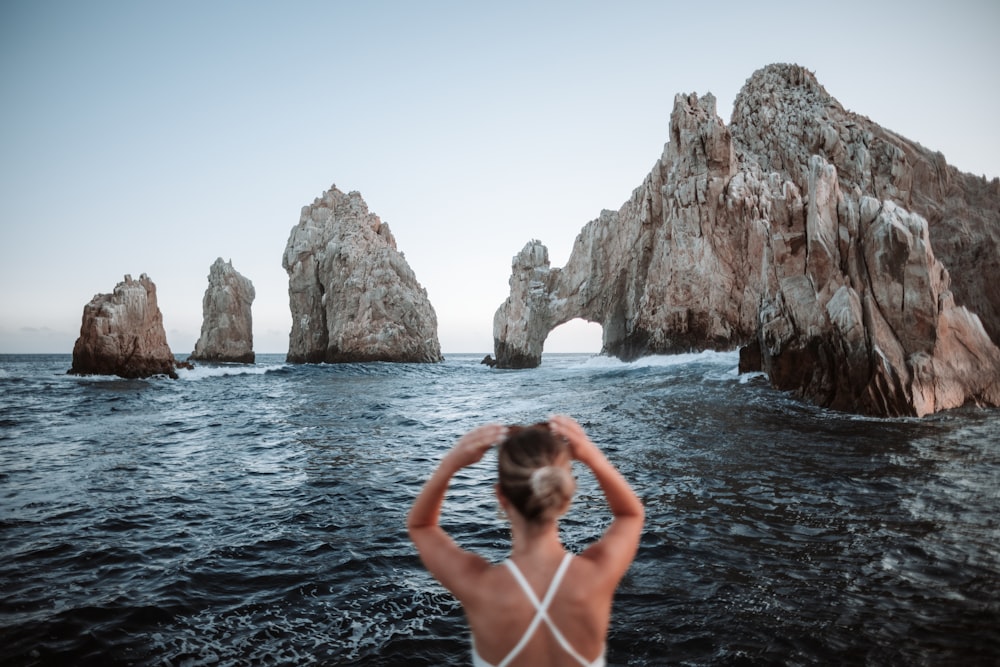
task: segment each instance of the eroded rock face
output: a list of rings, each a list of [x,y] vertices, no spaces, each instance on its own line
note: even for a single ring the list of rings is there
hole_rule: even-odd
[[[582,229],[564,268],[549,268],[545,246],[534,240],[513,260],[510,295],[494,318],[495,355],[501,368],[537,365],[546,336],[555,327],[577,317],[603,325],[603,352],[628,360],[647,354],[678,352],[709,347],[729,349],[754,333],[757,295],[747,287],[748,275],[759,270],[745,252],[753,233],[747,225],[729,226],[723,193],[736,172],[735,154],[729,132],[715,113],[715,97],[677,96],[671,119],[671,141],[647,178],[618,212],[606,210]]]
[[[251,309],[255,294],[253,283],[233,268],[231,260],[227,263],[220,257],[211,265],[208,280],[209,284],[203,299],[203,323],[200,336],[191,355],[192,360],[241,363],[254,363],[255,359],[253,348],[252,317]]]
[[[303,208],[299,223],[292,231],[283,257],[283,265],[289,276],[289,291],[292,325],[287,360],[292,363],[392,361],[397,362],[437,362],[442,360],[437,333],[437,319],[426,293],[397,247],[388,225],[372,214],[358,192],[344,193],[333,186],[309,206]]]
[[[842,108],[807,71],[794,65],[772,65],[753,74],[737,98],[729,128],[718,118],[713,96],[677,95],[671,117],[670,141],[648,177],[618,212],[605,211],[582,229],[566,267],[550,269],[544,246],[534,241],[514,259],[510,297],[498,310],[494,323],[495,353],[500,367],[538,365],[545,337],[553,327],[578,316],[602,324],[604,353],[624,358],[697,349],[729,349],[750,343],[744,360],[756,360],[776,386],[828,407],[876,415],[921,415],[967,403],[1000,405],[1000,354],[994,342],[1000,335],[1000,291],[988,282],[1000,273],[1000,183],[961,174],[936,155]]]
[[[512,295],[496,313],[494,319],[494,327],[496,363],[503,368],[533,368],[540,364],[543,344],[546,336],[556,325],[552,323],[558,319],[559,301],[552,296],[553,290],[558,287],[559,270],[550,268],[547,249],[536,239],[527,244],[513,260],[510,284]]]
[[[155,284],[143,273],[137,282],[129,274],[114,289],[112,294],[97,294],[84,308],[80,335],[74,346],[71,373],[82,375],[117,375],[124,378],[142,378],[158,375],[166,375],[176,379],[176,363],[168,344],[157,301]]]

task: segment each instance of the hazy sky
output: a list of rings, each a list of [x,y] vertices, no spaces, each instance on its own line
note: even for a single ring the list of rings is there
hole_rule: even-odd
[[[436,310],[444,353],[492,351],[492,314],[507,296],[511,258],[533,237],[546,243],[554,266],[564,265],[579,229],[605,209],[617,209],[641,182],[663,150],[675,93],[714,93],[727,123],[738,91],[752,72],[771,62],[794,62],[807,67],[842,105],[945,156],[957,168],[991,178],[1000,175],[1000,5],[995,0],[938,2],[574,2],[140,2],[7,0],[0,10],[0,352],[72,352],[84,306],[96,293],[109,293],[125,274],[147,274],[155,282],[169,342],[175,354],[189,354],[199,334],[209,266],[220,255],[253,282],[255,351],[286,352],[291,325],[282,252],[302,209],[331,185],[360,192],[372,211],[388,224]],[[568,324],[551,334],[545,351],[598,351],[600,328]]]

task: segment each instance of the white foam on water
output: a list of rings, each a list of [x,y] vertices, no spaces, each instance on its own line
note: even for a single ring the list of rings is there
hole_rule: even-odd
[[[266,365],[246,365],[242,364],[222,365],[195,365],[193,369],[177,368],[178,378],[184,380],[200,380],[208,378],[244,375],[262,375],[269,372],[286,368],[286,363]]]
[[[767,375],[762,371],[753,371],[755,372],[750,372],[739,374],[738,373],[738,377],[740,384],[747,384],[753,380],[761,378],[767,379]]]
[[[675,354],[671,355],[653,355],[641,357],[635,360],[626,362],[610,356],[596,355],[588,358],[582,362],[581,366],[591,368],[620,368],[625,369],[662,368],[680,366],[696,363],[708,363],[722,365],[731,365],[738,364],[738,351],[722,352],[707,350],[705,351]]]

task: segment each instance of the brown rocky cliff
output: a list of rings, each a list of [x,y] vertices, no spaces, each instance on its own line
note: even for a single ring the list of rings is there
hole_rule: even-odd
[[[537,365],[549,330],[578,316],[602,324],[604,352],[623,358],[707,348],[728,349],[750,343],[773,384],[828,407],[876,415],[922,414],[971,402],[994,405],[1000,403],[1000,353],[986,332],[996,335],[999,292],[988,283],[998,256],[1000,193],[995,184],[957,173],[938,156],[842,109],[807,70],[793,65],[772,65],[753,74],[735,101],[733,121],[728,128],[717,115],[713,96],[677,95],[671,117],[670,140],[645,181],[617,212],[606,211],[582,229],[565,268],[549,269],[544,245],[531,243],[513,262],[510,295],[493,320],[497,365]],[[963,305],[981,308],[986,328],[975,313]],[[948,268],[962,276],[953,288]]]
[[[123,282],[119,283],[111,294],[98,294],[84,307],[80,335],[74,346],[71,373],[82,375],[116,375],[126,378],[143,378],[161,374],[176,378],[176,363],[168,345],[160,311],[158,307],[155,284],[143,273],[137,281],[126,275]]]

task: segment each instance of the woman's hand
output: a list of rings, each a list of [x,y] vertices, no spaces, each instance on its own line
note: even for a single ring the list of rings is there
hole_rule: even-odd
[[[444,457],[442,464],[446,463],[455,470],[471,465],[482,459],[485,454],[490,448],[504,439],[507,433],[507,428],[499,424],[488,424],[478,427],[466,433]]]
[[[548,421],[550,429],[555,436],[564,438],[568,442],[571,458],[586,463],[590,460],[590,456],[595,452],[601,453],[599,449],[589,438],[579,423],[574,419],[566,415],[551,415]]]
[[[579,424],[573,418],[563,415],[555,415],[549,418],[550,428],[554,435],[567,439],[572,458],[581,462],[592,471],[605,496],[614,519],[600,540],[586,549],[581,555],[599,565],[602,572],[607,576],[605,581],[612,591],[624,574],[636,553],[644,522],[644,511],[641,501],[621,474],[590,439]]]

